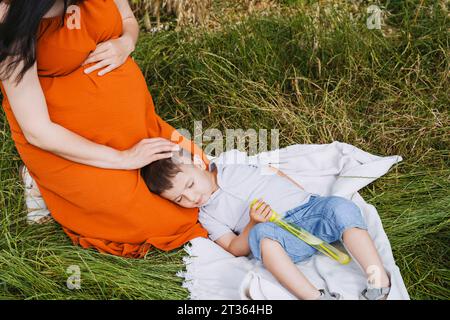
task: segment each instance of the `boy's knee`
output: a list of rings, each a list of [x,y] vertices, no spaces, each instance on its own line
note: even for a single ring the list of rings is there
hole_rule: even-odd
[[[336,226],[341,229],[345,229],[349,227],[356,227],[367,228],[364,220],[360,209],[355,203],[350,200],[340,197],[334,197],[332,209],[333,215]]]
[[[259,223],[254,226],[250,231],[248,240],[250,249],[255,258],[260,259],[260,254],[261,244],[262,240],[267,239],[273,239],[276,237],[275,230],[276,225],[270,221],[265,223]]]
[[[270,238],[262,238],[260,242],[261,251],[267,250],[268,249],[273,248],[273,245],[280,245],[279,242]]]
[[[260,241],[264,238],[268,237],[271,238],[275,236],[275,224],[271,222],[267,222],[265,223],[259,223],[257,224],[250,230],[249,237],[250,238]]]

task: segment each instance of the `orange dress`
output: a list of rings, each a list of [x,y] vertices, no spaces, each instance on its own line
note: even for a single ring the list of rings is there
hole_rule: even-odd
[[[61,17],[43,18],[40,24],[36,51],[39,80],[45,96],[50,117],[52,121],[91,141],[120,150],[127,150],[144,138],[159,137],[170,139],[175,129],[164,121],[155,113],[154,104],[141,70],[131,57],[120,67],[102,76],[97,75],[98,70],[84,75],[84,69],[96,63],[80,66],[98,43],[119,37],[122,33],[122,21],[120,13],[113,0],[87,0],[78,4],[80,28],[68,28],[68,19],[72,17],[70,12],[66,13],[64,26],[60,27]],[[100,251],[122,256],[141,257],[153,246],[165,250],[171,250],[198,236],[206,237],[207,233],[198,222],[198,209],[188,209],[180,207],[150,192],[137,170],[104,169],[73,162],[29,144],[26,140],[11,110],[3,85],[0,86],[4,97],[3,106],[17,150],[36,182],[53,217],[73,241],[85,248],[94,247]],[[199,155],[207,165],[208,160],[200,148],[188,139],[181,139],[178,143],[184,148]]]

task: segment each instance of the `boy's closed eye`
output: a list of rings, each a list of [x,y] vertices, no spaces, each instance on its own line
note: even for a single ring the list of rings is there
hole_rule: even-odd
[[[175,201],[175,202],[180,203],[182,199],[182,196],[179,196]],[[194,181],[193,181],[186,187],[190,188],[193,187],[194,183]]]

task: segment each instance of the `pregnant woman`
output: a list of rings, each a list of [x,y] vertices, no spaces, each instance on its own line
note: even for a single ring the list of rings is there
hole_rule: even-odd
[[[176,248],[193,238],[208,235],[197,221],[199,209],[185,209],[149,192],[138,171],[145,165],[162,158],[169,157],[177,145],[200,157],[207,166],[208,161],[201,149],[190,141],[181,137],[176,130],[157,116],[145,79],[138,66],[129,55],[133,50],[138,34],[138,26],[127,0],[43,0],[35,1],[11,0],[0,2],[0,75],[4,109],[15,145],[21,158],[36,182],[52,215],[75,244],[122,256],[141,257],[153,246],[167,251]]]

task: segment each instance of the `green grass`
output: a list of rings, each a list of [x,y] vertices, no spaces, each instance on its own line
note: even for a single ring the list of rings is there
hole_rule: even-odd
[[[252,15],[240,24],[227,24],[219,31],[186,30],[178,33],[173,31],[150,35],[142,34],[134,56],[142,68],[160,115],[175,127],[193,130],[193,120],[203,120],[203,130],[209,128],[280,129],[280,147],[296,143],[329,143],[336,140],[352,144],[371,153],[382,155],[403,155],[404,161],[374,183],[362,190],[363,197],[377,208],[411,298],[416,299],[450,299],[449,245],[450,241],[449,90],[448,72],[449,68],[448,9],[437,1],[410,1],[393,1],[386,9],[391,13],[386,18],[382,30],[368,30],[365,26],[365,2],[356,9],[345,3],[333,8],[324,4],[317,16],[313,1],[285,1],[290,5],[270,15]],[[175,274],[183,268],[183,251],[153,252],[141,260],[123,259],[73,247],[58,225],[27,226],[18,169],[21,162],[11,140],[7,124],[1,112],[0,117],[0,299],[97,299],[101,298],[166,299],[184,299],[188,294]],[[82,273],[81,290],[70,290],[66,288],[67,267],[78,264]],[[362,13],[351,20],[349,12]]]

